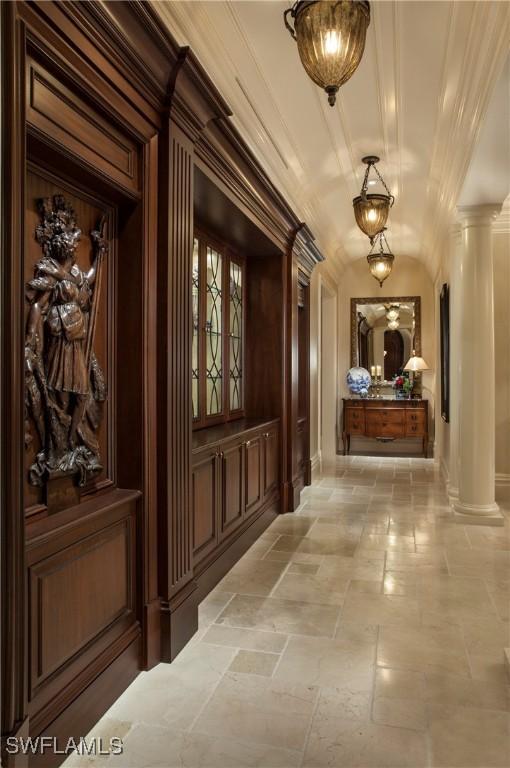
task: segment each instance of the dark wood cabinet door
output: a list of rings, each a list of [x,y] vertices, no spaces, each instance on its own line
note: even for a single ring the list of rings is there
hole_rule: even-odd
[[[279,447],[278,430],[274,429],[264,433],[264,450],[263,473],[263,492],[265,497],[274,491],[278,484],[279,452]]]
[[[241,442],[224,448],[221,454],[222,495],[221,534],[226,535],[243,521],[245,505],[244,480],[244,457],[245,445]]]
[[[218,541],[218,521],[217,516],[219,499],[218,476],[218,452],[208,452],[194,465],[192,475],[192,502],[193,524],[193,558],[195,564],[205,557],[216,545]]]
[[[245,445],[245,514],[250,515],[259,508],[263,498],[262,487],[263,444],[263,436],[257,436],[247,441]]]

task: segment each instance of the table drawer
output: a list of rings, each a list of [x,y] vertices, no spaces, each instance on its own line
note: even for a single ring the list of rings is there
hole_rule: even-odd
[[[363,410],[358,409],[356,410],[348,410],[346,413],[346,431],[352,434],[363,434],[365,430],[365,415]]]
[[[425,421],[426,415],[424,411],[416,409],[417,410],[406,411],[406,426],[419,425],[422,427],[425,425]]]
[[[367,410],[367,425],[373,422],[380,422],[384,425],[399,425],[403,426],[405,423],[405,411],[400,409],[391,409],[379,409]]]
[[[367,424],[367,436],[372,437],[401,438],[405,436],[405,427],[404,423],[392,423],[388,421],[380,419],[372,419]]]

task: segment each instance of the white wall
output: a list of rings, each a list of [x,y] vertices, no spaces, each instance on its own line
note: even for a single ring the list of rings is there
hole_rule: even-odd
[[[310,285],[310,402],[310,458],[312,466],[312,477],[318,468],[318,463],[320,455],[320,424],[319,420],[320,400],[320,378],[319,345],[320,341],[321,285],[320,268],[315,268],[312,273]]]
[[[350,299],[358,297],[369,297],[376,301],[383,297],[416,296],[421,297],[421,327],[422,355],[432,370],[423,373],[423,397],[429,400],[429,436],[432,441],[434,433],[435,369],[436,349],[433,284],[425,266],[422,262],[407,256],[396,255],[393,270],[381,288],[371,275],[365,258],[352,262],[342,274],[338,291],[338,373],[340,397],[349,397],[349,392],[346,382],[346,375],[350,365]],[[407,441],[396,441],[388,447],[377,444],[375,448],[372,440],[361,449],[375,450],[379,453],[399,451],[404,452],[414,452],[420,447]],[[352,448],[356,450],[360,447],[358,443],[367,442],[360,439],[356,444],[352,443]]]
[[[495,373],[496,395],[496,481],[501,485],[510,485],[510,479],[510,230],[505,231],[495,231],[493,239],[494,247],[494,301],[495,323]]]

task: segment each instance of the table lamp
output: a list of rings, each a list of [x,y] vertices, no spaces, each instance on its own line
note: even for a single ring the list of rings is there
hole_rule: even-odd
[[[421,378],[416,378],[415,382],[415,375],[420,373],[425,370],[430,370],[430,368],[422,357],[412,355],[402,370],[410,371],[413,375],[412,380],[413,390],[413,397],[422,398]],[[415,390],[415,384],[416,386],[416,393]]]

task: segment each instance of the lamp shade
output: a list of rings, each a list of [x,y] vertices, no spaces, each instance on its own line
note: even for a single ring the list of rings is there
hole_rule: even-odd
[[[352,76],[359,64],[363,54],[367,29],[370,21],[370,10],[369,1],[341,0],[333,2],[329,0],[300,0],[284,13],[285,24],[296,41],[300,58],[304,68],[311,79],[327,92],[330,106],[334,106],[338,89]],[[287,20],[287,14],[294,20],[294,29]]]
[[[422,357],[412,356],[405,365],[404,370],[418,372],[426,370],[430,370],[430,368]]]

